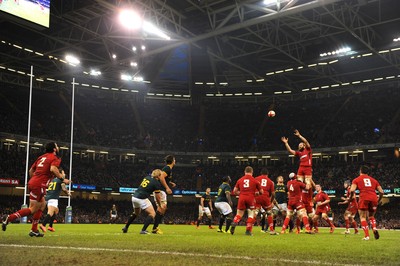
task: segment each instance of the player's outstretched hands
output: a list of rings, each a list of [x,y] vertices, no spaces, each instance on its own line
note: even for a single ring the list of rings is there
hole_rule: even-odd
[[[288,138],[284,137],[281,137],[281,141],[284,143],[288,143]]]
[[[299,136],[300,136],[300,132],[296,129],[294,131],[294,135]]]

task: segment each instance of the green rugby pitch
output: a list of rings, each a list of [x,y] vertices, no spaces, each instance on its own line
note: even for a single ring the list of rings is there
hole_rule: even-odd
[[[344,228],[337,229],[333,234],[329,234],[328,229],[322,228],[319,234],[312,235],[300,234],[288,234],[273,236],[260,232],[260,227],[254,227],[253,236],[244,235],[245,228],[241,226],[237,227],[235,235],[219,233],[203,225],[198,229],[189,225],[161,225],[164,235],[139,235],[141,225],[131,225],[127,234],[121,232],[122,224],[89,224],[55,225],[56,232],[47,232],[43,238],[32,238],[28,236],[30,224],[9,224],[6,232],[0,231],[0,265],[136,265],[243,265],[247,264],[270,265],[400,265],[400,231],[380,231],[381,238],[377,240],[362,241],[363,234],[343,236]]]

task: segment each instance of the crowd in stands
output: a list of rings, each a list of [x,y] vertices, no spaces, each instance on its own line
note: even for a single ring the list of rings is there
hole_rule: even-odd
[[[280,136],[289,136],[289,143],[294,143],[293,129],[298,128],[303,135],[309,138],[314,148],[395,142],[400,141],[400,109],[397,103],[400,99],[399,89],[383,89],[318,99],[313,98],[288,102],[278,98],[272,102],[242,103],[204,101],[192,105],[187,102],[154,101],[142,102],[133,94],[115,93],[79,88],[75,97],[75,115],[74,142],[91,145],[132,149],[187,151],[232,152],[282,150],[283,146],[280,140]],[[71,104],[71,93],[64,88],[54,92],[35,89],[33,95],[31,136],[68,142],[70,138]],[[4,86],[0,94],[0,132],[12,133],[26,135],[28,122],[28,99],[29,91],[25,88]],[[269,119],[266,115],[269,109],[275,109],[277,116]]]

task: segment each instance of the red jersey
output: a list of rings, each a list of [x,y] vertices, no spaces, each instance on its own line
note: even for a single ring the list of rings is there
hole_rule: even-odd
[[[255,192],[256,192],[262,189],[260,184],[252,175],[248,174],[240,178],[237,182],[235,186],[235,187],[239,189],[240,193],[240,195],[250,195],[255,196]]]
[[[261,175],[255,178],[260,184],[262,189],[263,189],[263,194],[259,196],[262,197],[270,198],[272,194],[274,191],[274,184],[272,180],[266,175]]]
[[[306,166],[311,167],[312,165],[312,151],[310,147],[302,149],[304,150],[302,151],[297,151],[295,152],[295,156],[299,157],[300,162],[300,166]]]
[[[359,197],[360,195],[360,199],[373,201],[377,201],[377,196],[376,191],[378,186],[379,187],[380,186],[379,182],[375,179],[367,175],[364,174],[359,176],[352,181],[353,182],[351,183],[356,185],[360,192]]]
[[[319,202],[323,202],[330,199],[329,198],[329,197],[325,192],[321,191],[315,195],[314,199],[315,203]],[[321,208],[326,206],[330,204],[329,203],[322,205],[318,206],[318,208]]]
[[[46,153],[38,158],[34,163],[31,168],[34,170],[34,173],[30,180],[29,179],[29,184],[37,186],[46,187],[51,179],[53,179],[53,175],[50,170],[51,166],[54,165],[54,166],[59,167],[61,162],[61,159],[53,153]]]
[[[304,188],[302,191],[302,199],[303,203],[305,203],[307,205],[313,205],[312,201],[314,193],[313,189],[311,188],[308,190]]]
[[[348,203],[349,207],[352,206],[357,206],[358,204],[355,196],[352,200],[351,198]],[[346,193],[346,197],[349,198],[350,198],[351,194],[351,189],[350,185],[347,189]]]
[[[291,180],[287,182],[287,187],[289,194],[289,202],[302,202],[302,189],[306,189],[306,185],[302,182],[297,180]]]

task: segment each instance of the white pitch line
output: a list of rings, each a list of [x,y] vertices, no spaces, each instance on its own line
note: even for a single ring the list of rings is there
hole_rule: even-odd
[[[246,256],[222,255],[212,254],[188,253],[169,251],[142,250],[121,249],[101,248],[74,247],[60,246],[50,246],[28,245],[6,244],[0,244],[1,247],[29,248],[60,249],[66,250],[64,249],[83,251],[99,251],[136,253],[147,254],[154,254],[158,255],[162,254],[167,255],[172,255],[192,257],[202,257],[227,259],[250,260],[272,261],[276,262],[295,263],[301,263],[317,265],[357,266],[359,264],[344,264],[328,262],[321,261],[315,260],[299,260],[276,258],[278,259],[269,258],[261,257],[263,258],[258,258]]]

